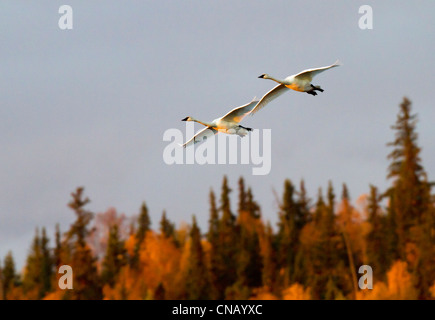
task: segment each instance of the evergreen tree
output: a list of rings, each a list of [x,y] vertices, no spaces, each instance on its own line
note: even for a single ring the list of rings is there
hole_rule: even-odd
[[[192,227],[190,233],[190,246],[189,257],[186,280],[186,290],[187,298],[191,300],[209,299],[209,288],[210,284],[209,281],[207,267],[206,269],[204,254],[201,242],[201,236],[200,231],[197,225],[195,216],[193,216],[193,222]]]
[[[31,248],[29,256],[27,258],[26,264],[26,268],[23,279],[23,288],[24,292],[29,298],[34,299],[41,299],[40,293],[42,292],[41,284],[42,264],[42,260],[41,243],[38,229],[36,229],[35,236]]]
[[[161,220],[160,223],[160,233],[167,238],[174,237],[175,232],[175,228],[174,224],[169,221],[166,216],[166,211],[164,210],[162,214]]]
[[[151,221],[148,213],[148,209],[145,202],[143,202],[141,207],[139,216],[138,221],[138,228],[136,234],[136,238],[139,246],[143,241],[147,232],[150,230]]]
[[[300,190],[296,193],[298,196],[296,203],[298,213],[295,220],[295,232],[296,230],[295,238],[297,242],[297,245],[295,249],[295,254],[294,271],[292,277],[293,282],[301,284],[303,283],[307,283],[307,263],[306,254],[300,245],[300,236],[303,229],[312,219],[310,211],[310,200],[307,194],[305,186],[304,180],[301,180],[300,185]]]
[[[107,250],[102,264],[102,272],[101,277],[103,283],[113,287],[120,270],[126,263],[126,251],[124,246],[124,242],[120,239],[118,230],[118,226],[119,225],[115,224],[110,227],[109,234]]]
[[[61,233],[59,224],[56,224],[55,235],[55,239],[54,258],[53,256],[54,262],[53,260],[55,268],[57,269],[61,264],[62,248],[62,244]]]
[[[219,281],[220,264],[218,252],[219,252],[219,213],[216,204],[215,195],[213,191],[214,190],[210,190],[209,197],[210,206],[210,210],[209,227],[207,235],[207,239],[211,246],[210,259],[209,263],[210,267],[209,274],[210,272],[210,299],[217,299],[221,297]]]
[[[421,150],[417,143],[418,136],[416,132],[417,115],[411,113],[411,102],[406,98],[404,98],[395,124],[391,127],[396,131],[395,140],[387,145],[394,147],[388,158],[392,161],[388,170],[388,178],[393,179],[393,185],[386,193],[390,199],[390,209],[389,213],[394,220],[397,238],[397,253],[400,259],[406,259],[406,243],[417,242],[411,235],[410,231],[413,226],[417,226],[421,224],[424,214],[430,207],[430,185],[427,181],[427,176],[422,165],[420,156]]]
[[[230,290],[232,292],[227,292],[227,297],[234,299],[249,299],[251,292],[251,288],[260,287],[262,283],[262,259],[260,253],[259,231],[261,227],[260,216],[260,208],[254,199],[250,187],[246,193],[241,178],[239,181],[239,213],[236,226],[238,237],[238,246],[236,249],[236,257],[237,261],[236,266],[236,281]]]
[[[48,245],[49,241],[47,236],[45,227],[42,228],[41,246],[42,262],[41,261],[42,275],[41,273],[42,288],[41,297],[45,296],[45,294],[51,290],[51,281],[54,274],[54,258]]]
[[[243,177],[240,177],[239,180],[239,195],[238,210],[239,216],[243,210],[246,210],[246,204],[247,196],[245,190],[245,186]]]
[[[0,301],[5,299],[3,290],[4,288],[3,283],[4,279],[3,281],[3,277],[2,264],[0,259]]]
[[[151,221],[148,213],[148,209],[145,202],[143,202],[141,207],[140,209],[140,213],[137,221],[138,223],[138,228],[135,235],[136,240],[133,257],[132,257],[130,262],[132,266],[137,267],[138,267],[140,247],[144,241],[146,234],[150,229]]]
[[[7,301],[8,294],[18,283],[18,276],[16,273],[15,267],[15,263],[11,251],[9,251],[5,257],[4,260],[4,265],[2,269],[3,278],[2,279],[3,287],[2,289],[4,297]]]
[[[338,214],[340,221],[340,231],[342,235],[343,240],[347,255],[347,261],[343,257],[339,257],[342,261],[346,261],[346,262],[351,280],[352,286],[348,285],[348,278],[343,276],[339,277],[340,282],[339,285],[345,290],[352,291],[353,293],[352,297],[355,299],[358,291],[358,282],[356,272],[356,266],[355,261],[359,262],[355,249],[351,240],[354,225],[353,218],[353,207],[351,206],[349,193],[346,183],[343,184],[342,195],[341,209]],[[339,290],[338,296],[341,292]],[[337,297],[337,294],[334,296]]]
[[[307,194],[307,192],[305,186],[304,180],[301,180],[300,185],[300,190],[301,191],[297,192],[298,197],[297,204],[298,210],[298,214],[295,224],[296,222],[296,229],[301,231],[303,227],[311,220],[310,207],[310,200]]]
[[[252,218],[259,219],[261,218],[261,212],[260,207],[256,201],[254,200],[251,188],[249,187],[247,191],[246,196],[245,206],[246,210]]]
[[[225,298],[225,290],[236,282],[236,265],[237,249],[236,245],[238,242],[236,225],[235,224],[235,218],[231,211],[230,199],[229,195],[231,190],[228,186],[228,182],[226,176],[224,176],[221,193],[220,206],[221,217],[219,223],[219,230],[218,232],[219,236],[214,251],[216,261],[215,264],[215,282],[217,286],[218,298],[221,299]]]
[[[210,243],[212,246],[217,244],[218,239],[219,235],[219,215],[218,210],[216,206],[215,194],[214,194],[213,190],[210,190],[209,196],[210,208],[209,229],[207,234],[207,238]]]
[[[324,200],[320,189],[314,215],[314,225],[318,238],[310,250],[310,260],[311,268],[310,273],[314,275],[309,279],[309,285],[312,289],[313,299],[334,299],[341,295],[338,287],[339,279],[341,273],[347,273],[343,264],[346,259],[346,252],[344,248],[341,235],[338,232],[335,221],[336,220],[334,211],[335,207],[335,195],[331,182],[328,183],[327,204]]]
[[[371,226],[370,232],[367,234],[366,243],[368,263],[367,264],[371,266],[373,270],[375,279],[384,280],[386,273],[394,259],[388,251],[388,239],[385,233],[388,230],[386,218],[383,216],[380,204],[381,197],[376,187],[370,184],[370,195],[368,199],[368,221]]]
[[[42,235],[40,238],[38,229],[37,229],[29,255],[26,262],[26,268],[23,279],[23,289],[28,298],[35,299],[40,299],[44,297],[46,293],[50,291],[51,287],[51,280],[53,273],[53,261],[48,245],[49,241],[46,234],[45,227],[42,230]]]
[[[284,186],[283,200],[280,208],[277,239],[278,255],[279,258],[278,263],[281,278],[279,282],[284,288],[289,286],[292,280],[293,268],[295,261],[296,251],[296,247],[298,240],[298,235],[296,229],[296,223],[298,212],[296,201],[294,199],[295,190],[290,180],[286,180]]]
[[[274,244],[273,246],[274,238],[273,231],[270,223],[267,223],[265,230],[264,241],[263,261],[262,276],[262,285],[270,292],[274,291],[276,275],[277,274],[276,269],[276,253],[274,249]]]
[[[88,300],[101,299],[102,296],[100,280],[97,272],[96,263],[96,259],[94,258],[88,245],[86,239],[90,234],[89,224],[93,217],[93,213],[83,207],[91,201],[87,198],[83,198],[83,188],[79,187],[76,191],[72,193],[72,199],[67,205],[73,210],[76,215],[76,220],[71,226],[70,230],[67,232],[65,241],[69,249],[69,259],[68,264],[73,270],[73,282],[74,290],[67,290],[64,297],[65,299],[80,300]]]

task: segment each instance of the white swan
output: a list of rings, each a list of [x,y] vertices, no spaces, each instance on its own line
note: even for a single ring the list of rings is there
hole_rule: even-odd
[[[239,124],[245,116],[251,112],[253,108],[257,105],[258,101],[254,98],[251,102],[245,105],[235,108],[222,117],[214,120],[210,122],[206,122],[195,119],[189,116],[181,120],[184,121],[193,121],[201,124],[207,127],[200,131],[188,141],[182,145],[185,148],[190,145],[200,142],[209,137],[213,136],[219,132],[230,134],[236,134],[242,137],[246,136],[252,129],[244,127]]]
[[[325,91],[319,86],[316,86],[311,83],[313,77],[322,72],[331,68],[336,67],[341,65],[338,59],[335,63],[329,66],[312,69],[308,69],[301,72],[297,74],[289,76],[283,80],[275,78],[267,74],[263,74],[259,76],[259,78],[268,79],[272,80],[280,84],[275,87],[264,95],[257,105],[252,111],[251,114],[254,114],[270,102],[285,92],[289,89],[295,90],[296,91],[305,92],[314,96],[317,95],[316,90],[321,92]]]

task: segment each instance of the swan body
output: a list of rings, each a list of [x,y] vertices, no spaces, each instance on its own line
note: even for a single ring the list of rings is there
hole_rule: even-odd
[[[257,105],[252,111],[251,114],[254,114],[270,102],[289,90],[289,89],[301,92],[305,92],[313,96],[317,95],[316,90],[321,92],[325,91],[319,86],[316,86],[311,83],[313,78],[318,74],[331,68],[336,67],[341,65],[338,59],[335,63],[329,66],[304,70],[294,75],[289,76],[284,79],[279,79],[274,77],[267,74],[262,74],[258,78],[269,79],[278,83],[278,85],[264,95],[260,100]]]
[[[229,134],[236,134],[242,137],[246,136],[252,129],[244,127],[238,124],[243,120],[243,118],[251,112],[253,108],[257,105],[258,101],[254,98],[250,103],[234,108],[222,117],[221,118],[217,118],[210,122],[205,122],[194,118],[189,116],[181,120],[184,121],[193,121],[201,124],[207,127],[200,131],[188,141],[182,145],[185,148],[191,145],[202,141],[212,136],[213,136],[219,132]]]

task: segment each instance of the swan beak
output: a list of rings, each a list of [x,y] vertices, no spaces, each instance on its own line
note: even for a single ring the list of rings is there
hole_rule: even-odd
[[[264,78],[265,75],[263,74],[258,77],[259,78]]]
[[[188,121],[186,120],[190,117],[187,117],[181,120],[182,121]]]

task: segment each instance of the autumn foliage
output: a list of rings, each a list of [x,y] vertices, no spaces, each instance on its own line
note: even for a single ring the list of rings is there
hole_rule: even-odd
[[[278,222],[275,227],[263,219],[261,209],[243,178],[238,181],[238,204],[230,203],[231,188],[228,179],[224,177],[218,199],[214,190],[210,190],[209,197],[210,208],[208,229],[202,233],[193,215],[191,223],[177,226],[169,220],[170,215],[164,212],[157,228],[153,230],[146,203],[142,204],[137,215],[130,219],[113,208],[96,215],[86,209],[89,199],[85,197],[83,187],[75,190],[68,205],[77,217],[67,232],[61,233],[57,226],[54,244],[50,247],[45,229],[37,229],[24,269],[17,273],[11,252],[4,258],[0,270],[0,299],[105,299],[124,300],[161,299],[252,299],[266,300],[351,299],[365,300],[380,299],[435,299],[435,202],[427,176],[421,163],[416,131],[416,116],[411,114],[410,101],[405,98],[401,106],[394,129],[396,133],[390,156],[391,163],[387,174],[392,186],[382,192],[372,185],[368,192],[352,202],[347,186],[343,185],[338,196],[331,182],[313,198],[308,195],[302,180],[297,187],[288,179],[284,181],[282,196],[277,196]],[[73,269],[74,290],[61,290],[57,284],[60,276],[57,272],[59,265],[70,265]],[[360,289],[358,285],[359,269],[364,264],[373,268],[373,289]]]

